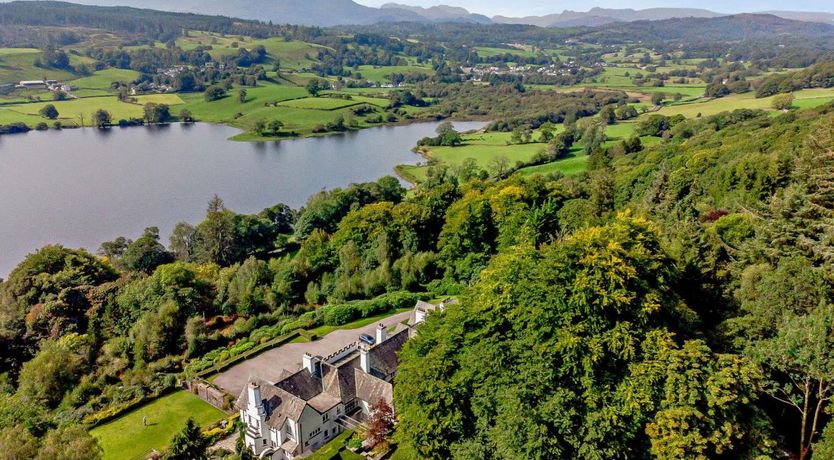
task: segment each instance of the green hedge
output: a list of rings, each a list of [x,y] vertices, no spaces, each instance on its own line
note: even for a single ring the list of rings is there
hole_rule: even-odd
[[[324,325],[333,326],[338,326],[346,324],[356,320],[373,316],[389,311],[407,308],[412,308],[418,300],[424,300],[427,298],[426,294],[420,294],[403,291],[399,291],[385,294],[370,300],[362,300],[339,304],[330,305],[323,307],[319,310]]]

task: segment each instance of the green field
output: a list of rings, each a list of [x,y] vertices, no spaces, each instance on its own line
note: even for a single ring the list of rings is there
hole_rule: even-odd
[[[537,174],[549,174],[558,172],[567,176],[577,174],[583,172],[587,169],[588,156],[575,149],[568,158],[541,165],[532,166],[520,169],[519,173],[526,175]]]
[[[374,82],[381,83],[388,82],[391,74],[396,73],[407,74],[411,73],[430,74],[433,72],[431,68],[426,66],[410,65],[412,66],[377,66],[363,65],[358,67],[358,72],[366,79]]]
[[[525,162],[529,161],[539,152],[546,148],[545,144],[536,142],[525,144],[508,144],[511,139],[511,133],[503,132],[494,132],[482,133],[463,134],[463,145],[456,147],[433,147],[425,155],[435,162],[453,167],[462,163],[469,158],[474,159],[479,167],[486,170],[490,170],[490,163],[497,158],[504,157],[513,165],[518,161]],[[396,168],[401,176],[411,181],[421,181],[425,178],[429,165],[401,165]],[[538,139],[539,133],[535,132],[533,137]],[[558,126],[557,132],[564,127]]]
[[[734,94],[718,99],[702,100],[698,102],[665,106],[657,113],[665,115],[673,115],[680,114],[688,118],[694,118],[698,116],[711,116],[726,111],[741,109],[755,109],[772,110],[771,106],[773,97],[758,98],[751,92],[743,94]],[[794,106],[801,108],[809,108],[819,106],[834,100],[834,88],[830,89],[810,89],[794,92],[795,99]]]
[[[69,82],[73,89],[73,95],[80,96],[74,88],[85,89],[110,90],[112,82],[130,82],[137,79],[141,74],[137,71],[126,69],[119,69],[111,68],[97,71],[91,76],[77,79]]]
[[[179,391],[155,400],[103,425],[94,428],[90,432],[98,441],[104,451],[104,460],[128,460],[141,459],[153,449],[160,450],[164,449],[176,433],[180,432],[188,416],[204,427],[210,425],[224,418],[224,413],[186,391]],[[143,426],[143,419],[147,415],[148,427]]]
[[[533,51],[525,49],[511,48],[480,47],[474,47],[474,49],[480,57],[485,58],[506,54],[511,54],[526,57],[534,57],[537,55]]]
[[[489,171],[491,163],[495,158],[506,157],[512,166],[518,162],[529,162],[539,152],[546,148],[545,144],[536,142],[525,144],[508,144],[511,138],[511,133],[501,132],[467,134],[463,135],[464,145],[456,147],[434,147],[426,154],[433,162],[453,167],[470,158],[475,159],[479,167]],[[519,171],[524,174],[561,172],[566,175],[576,174],[586,170],[588,157],[582,152],[581,145],[576,145],[568,158],[546,164],[521,168]],[[607,140],[603,145],[609,147],[633,135],[636,124],[632,122],[620,122],[607,126],[605,131]],[[399,165],[396,171],[408,181],[417,182],[424,180],[430,166],[425,165]],[[651,145],[659,142],[660,138],[642,137],[643,145]],[[564,125],[557,125],[556,134],[564,129]],[[537,140],[539,133],[535,132],[533,138]]]
[[[299,41],[287,41],[279,37],[263,39],[254,39],[250,37],[226,36],[204,32],[189,31],[187,37],[181,37],[177,39],[176,44],[187,51],[202,46],[210,46],[209,54],[216,58],[237,54],[239,48],[251,49],[262,44],[272,59],[278,59],[282,69],[299,69],[309,67],[313,62],[321,46]]]
[[[351,99],[320,97],[310,97],[308,98],[296,99],[283,102],[278,105],[289,107],[304,109],[321,110],[325,110],[329,111],[352,106],[360,104],[362,102]]]
[[[385,108],[390,104],[390,100],[385,98],[364,96],[358,96],[354,95],[352,100],[359,102],[373,105],[378,107]]]
[[[84,126],[91,126],[92,113],[99,109],[107,110],[111,115],[114,123],[120,119],[139,118],[143,117],[143,105],[150,102],[167,104],[173,107],[183,104],[183,100],[176,94],[155,94],[137,97],[137,103],[120,102],[115,96],[91,97],[60,101],[40,102],[10,105],[0,108],[0,124],[22,121],[30,124],[42,122],[52,122],[39,116],[39,112],[46,104],[53,104],[59,112],[59,121],[66,124],[81,125],[81,118],[84,118]],[[176,112],[176,108],[171,110]]]
[[[61,69],[55,69],[41,68],[34,65],[35,61],[41,54],[40,50],[28,48],[0,48],[0,84],[6,84],[17,83],[23,80],[39,80],[46,79],[67,80],[78,77],[71,72]],[[69,55],[71,64],[75,65],[86,61],[74,55]]]

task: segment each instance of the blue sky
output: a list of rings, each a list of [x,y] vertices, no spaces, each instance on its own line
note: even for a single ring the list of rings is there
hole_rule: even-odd
[[[423,6],[430,6],[438,4],[447,4],[464,7],[472,11],[491,16],[497,14],[512,16],[541,15],[560,12],[566,9],[586,12],[592,6],[611,8],[633,8],[638,9],[654,7],[691,7],[702,8],[724,13],[750,12],[768,10],[819,11],[834,12],[834,0],[797,0],[793,1],[775,0],[701,0],[696,2],[690,1],[635,0],[627,2],[611,0],[599,0],[592,2],[581,0],[544,1],[540,0],[355,0],[369,6],[377,6],[391,2]]]

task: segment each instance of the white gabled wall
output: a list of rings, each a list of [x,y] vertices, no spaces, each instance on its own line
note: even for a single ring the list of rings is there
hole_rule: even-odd
[[[344,414],[344,408],[341,403],[324,414],[320,414],[310,406],[306,406],[298,422],[302,440],[300,444],[304,451],[312,451],[316,450],[343,430],[342,428],[336,421],[340,416]]]

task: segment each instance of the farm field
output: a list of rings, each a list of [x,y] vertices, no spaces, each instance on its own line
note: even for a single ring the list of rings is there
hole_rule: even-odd
[[[101,109],[109,111],[114,122],[120,119],[141,118],[143,114],[143,105],[151,102],[166,104],[172,107],[172,111],[176,111],[173,107],[185,103],[177,94],[156,94],[137,97],[137,103],[120,102],[115,96],[92,97],[66,100],[62,101],[49,101],[3,106],[0,110],[0,124],[22,121],[28,124],[51,121],[40,117],[39,112],[46,104],[53,104],[59,112],[58,121],[67,124],[80,125],[82,116],[84,120],[84,126],[91,126],[91,115],[97,110]]]
[[[78,78],[78,75],[68,70],[36,67],[34,62],[42,55],[39,50],[31,48],[0,48],[0,84],[8,84],[17,83],[23,80],[40,80],[45,79],[68,80]],[[70,64],[74,66],[83,63],[89,64],[92,61],[88,58],[68,53]]]
[[[90,432],[98,441],[104,452],[104,460],[130,460],[142,458],[153,449],[160,450],[166,447],[175,434],[181,430],[187,417],[193,418],[200,426],[205,427],[223,419],[226,414],[186,391],[179,391],[157,399],[105,424],[93,428]],[[143,419],[147,415],[148,426],[143,426]]]
[[[323,97],[307,97],[309,98],[296,99],[285,101],[278,104],[281,106],[304,109],[321,110],[329,111],[352,106],[360,104],[361,102],[351,99],[347,99]]]
[[[759,109],[771,111],[772,97],[762,98],[757,99],[752,92],[743,94],[734,94],[718,99],[714,99],[697,102],[664,106],[657,113],[665,115],[674,115],[679,114],[689,118],[694,118],[699,115],[704,116],[714,115],[722,112],[740,109]],[[834,88],[830,89],[810,89],[794,92],[795,99],[794,106],[801,108],[810,108],[819,106],[834,100]]]
[[[74,88],[85,89],[110,90],[112,82],[131,82],[139,77],[140,73],[133,70],[111,68],[97,71],[89,77],[85,77],[69,81],[70,85]],[[80,96],[74,89],[73,95]]]
[[[396,73],[407,74],[412,73],[429,74],[433,73],[431,67],[421,66],[414,64],[416,65],[404,66],[375,66],[365,65],[359,66],[358,71],[364,79],[379,83],[384,83],[389,81],[389,75]]]
[[[529,50],[516,48],[506,48],[484,47],[473,47],[481,58],[486,58],[506,54],[512,54],[525,57],[534,57],[535,53]]]
[[[285,69],[299,69],[308,67],[315,62],[307,57],[314,58],[322,46],[299,41],[287,41],[279,37],[263,39],[254,39],[250,37],[226,36],[204,32],[194,31],[189,31],[188,36],[178,38],[176,44],[185,50],[191,50],[201,46],[210,46],[209,54],[216,58],[237,54],[239,48],[251,49],[257,46],[264,46],[268,54],[279,57],[281,67]]]

